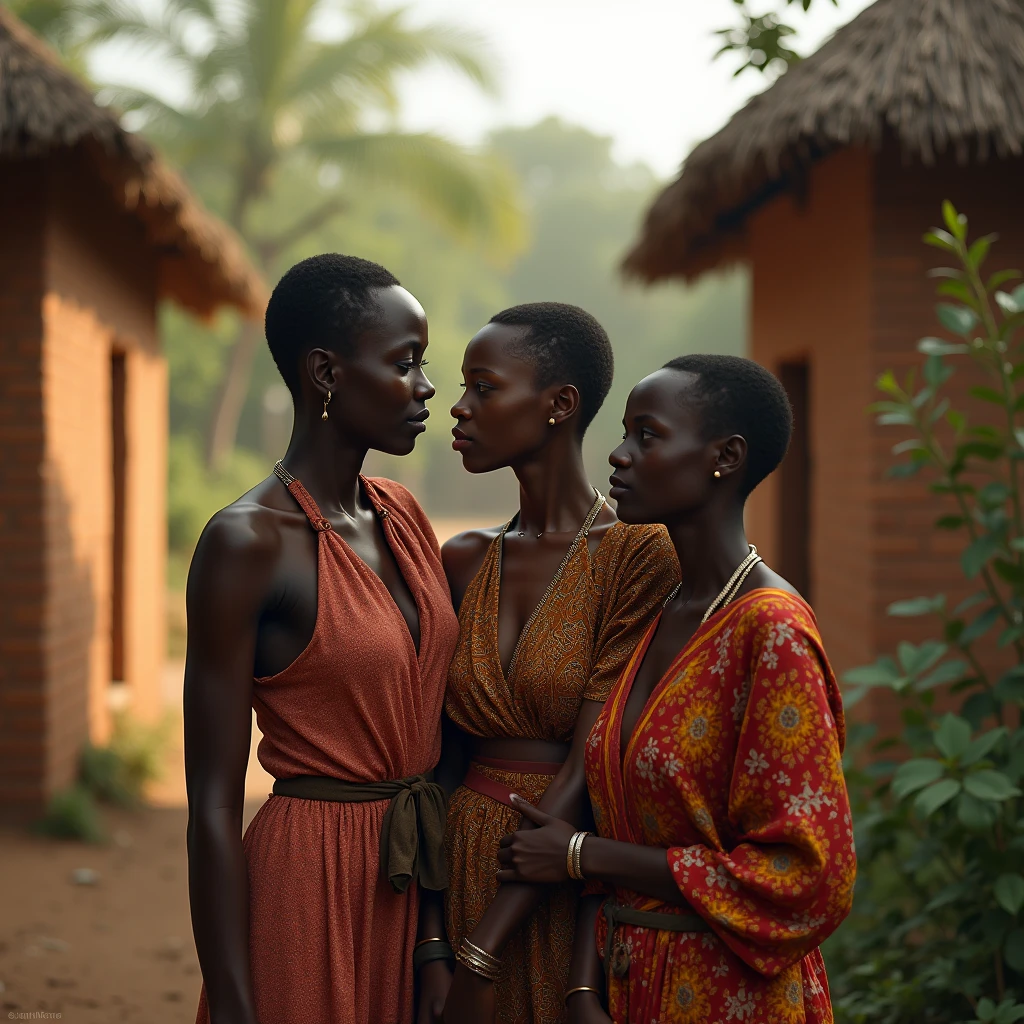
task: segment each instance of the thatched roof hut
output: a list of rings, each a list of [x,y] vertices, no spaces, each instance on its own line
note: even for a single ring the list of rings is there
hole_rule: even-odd
[[[203,316],[222,304],[234,305],[249,316],[261,316],[266,300],[266,288],[235,234],[203,208],[175,171],[162,161],[144,139],[123,129],[114,113],[96,103],[87,88],[61,64],[59,58],[8,10],[0,4],[0,159],[41,157],[60,149],[81,148],[96,172],[110,187],[117,203],[142,223],[150,244],[161,252],[160,293]]]
[[[866,146],[878,151],[887,137],[897,140],[905,160],[932,164],[940,154],[953,153],[959,162],[1024,154],[1024,2],[1020,0],[879,0],[834,34],[832,39],[742,108],[719,133],[696,147],[684,163],[679,177],[660,194],[648,213],[639,239],[624,261],[625,273],[650,282],[669,277],[692,278],[708,267],[743,254],[743,231],[750,213],[781,191],[800,189],[811,165],[838,148]]]
[[[265,286],[233,232],[202,208],[181,180],[142,139],[124,130],[114,115],[94,102],[88,90],[5,7],[0,8],[0,451],[0,709],[0,819],[33,817],[50,795],[75,779],[81,745],[108,739],[114,708],[128,706],[138,719],[156,721],[163,712],[162,672],[166,655],[166,495],[168,475],[168,365],[160,340],[158,304],[169,299],[204,317],[225,304],[257,318],[265,306]]]
[[[745,519],[752,538],[771,565],[811,599],[833,663],[840,672],[892,651],[902,639],[922,640],[930,627],[888,617],[887,606],[900,599],[944,591],[953,605],[960,598],[959,537],[932,529],[940,501],[920,479],[889,480],[895,436],[867,413],[879,374],[893,368],[900,374],[920,360],[914,343],[937,330],[935,284],[927,275],[943,255],[920,241],[947,198],[969,216],[972,236],[998,232],[987,270],[1024,266],[1024,0],[878,0],[738,112],[724,129],[692,151],[679,176],[654,202],[624,270],[646,282],[672,277],[691,279],[714,267],[742,261],[750,283],[747,353],[780,376],[795,408],[795,433],[784,465],[752,494]],[[971,422],[985,423],[988,406],[973,407],[969,388],[980,382],[963,366],[946,388],[954,403],[969,409]],[[900,719],[878,693],[856,711],[896,731]],[[686,338],[688,347],[702,347],[711,339]]]

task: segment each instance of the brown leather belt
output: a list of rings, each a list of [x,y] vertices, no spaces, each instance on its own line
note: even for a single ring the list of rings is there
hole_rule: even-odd
[[[432,781],[432,772],[403,779],[359,782],[319,776],[300,776],[275,780],[272,795],[314,800],[350,803],[390,801],[382,825],[380,844],[380,871],[397,893],[405,892],[414,877],[423,888],[440,891],[447,888],[447,868],[443,841],[447,810],[447,798],[442,788]]]
[[[493,780],[477,770],[476,765],[509,772],[555,777],[563,765],[557,762],[518,761],[498,758],[475,757],[471,763],[462,784],[467,788],[515,809],[510,800],[509,788]]]
[[[621,978],[628,974],[630,959],[628,949],[624,943],[614,941],[615,929],[622,924],[654,930],[676,932],[707,932],[711,930],[710,925],[697,914],[678,914],[640,910],[616,904],[609,899],[604,903],[603,910],[607,923],[607,933],[604,952],[604,964],[606,972]]]

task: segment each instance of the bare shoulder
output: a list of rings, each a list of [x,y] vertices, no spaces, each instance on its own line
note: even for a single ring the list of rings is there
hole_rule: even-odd
[[[281,527],[287,512],[268,506],[259,501],[258,488],[243,496],[214,515],[203,530],[190,566],[188,587],[190,599],[198,598],[200,589],[223,597],[235,597],[251,604],[251,598],[262,596],[261,582],[269,586],[282,544]]]
[[[482,565],[488,549],[501,532],[501,526],[464,531],[450,538],[441,548],[442,562],[456,609],[461,603],[461,599],[470,583]]]
[[[743,589],[744,593],[754,589],[770,589],[784,592],[794,596],[804,601],[806,600],[790,582],[762,562],[757,565],[750,573]]]

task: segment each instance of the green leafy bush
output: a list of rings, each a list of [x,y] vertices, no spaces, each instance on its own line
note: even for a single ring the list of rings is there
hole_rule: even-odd
[[[105,842],[107,837],[93,796],[88,787],[79,782],[54,794],[51,798],[44,816],[32,827],[36,833],[54,838],[78,840],[97,844]]]
[[[889,371],[877,383],[884,397],[874,408],[880,424],[902,427],[909,435],[892,449],[902,459],[890,472],[899,478],[923,474],[952,511],[937,520],[936,528],[966,535],[960,566],[977,591],[951,608],[945,595],[917,596],[890,606],[891,616],[934,618],[937,634],[920,644],[902,642],[894,654],[846,674],[848,705],[873,688],[891,690],[901,702],[904,731],[901,739],[873,740],[869,726],[852,729],[849,779],[856,812],[859,876],[853,915],[826,947],[837,1017],[846,1024],[952,1024],[966,1020],[1007,1024],[1024,1019],[1024,820],[1020,790],[1024,767],[1024,732],[1019,723],[1024,700],[1024,524],[1020,475],[1024,452],[1024,392],[1018,391],[1024,368],[1018,336],[1024,324],[1024,288],[1019,271],[1006,270],[986,278],[981,271],[995,236],[969,241],[967,219],[945,203],[945,229],[933,229],[924,240],[947,254],[954,266],[937,269],[940,323],[954,340],[929,336],[918,343],[924,362],[900,381]],[[986,414],[975,422],[949,399],[947,382],[970,362],[984,381],[969,392]],[[956,712],[936,697],[938,692],[954,695]],[[1009,667],[994,678],[989,666],[1002,661]]]
[[[125,713],[116,715],[110,741],[106,746],[85,745],[80,756],[78,782],[52,795],[44,816],[34,826],[35,832],[55,838],[74,839],[95,843],[105,842],[107,838],[97,802],[136,809],[144,804],[145,783],[159,778],[172,724],[170,717],[152,725],[139,722]]]
[[[139,807],[144,801],[145,784],[160,777],[163,759],[169,739],[170,719],[164,719],[153,725],[140,722],[121,712],[115,718],[111,738],[106,746],[85,745],[80,758],[79,781],[94,796],[102,802],[127,807]]]

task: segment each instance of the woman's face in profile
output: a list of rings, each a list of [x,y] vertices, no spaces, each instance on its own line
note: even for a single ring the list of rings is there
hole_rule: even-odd
[[[426,429],[427,403],[436,391],[422,369],[428,342],[427,318],[419,302],[402,286],[392,286],[374,292],[380,315],[354,342],[352,354],[334,357],[339,386],[328,408],[329,419],[348,438],[355,438],[368,448],[395,455],[406,455],[412,451],[419,436]]]
[[[682,371],[662,369],[645,378],[634,387],[627,400],[623,421],[624,435],[622,442],[608,457],[613,470],[609,497],[617,502],[616,513],[626,523],[667,523],[706,503],[717,481],[713,476],[717,455],[711,443],[703,437],[699,403],[696,399],[693,375]]]
[[[516,352],[528,328],[491,323],[479,331],[470,342],[465,352],[462,368],[464,390],[461,399],[451,408],[451,414],[458,422],[453,431],[453,449],[461,454],[464,466],[470,473],[483,473],[509,466],[539,450],[547,442],[550,398],[536,388],[536,374],[532,365]]]

